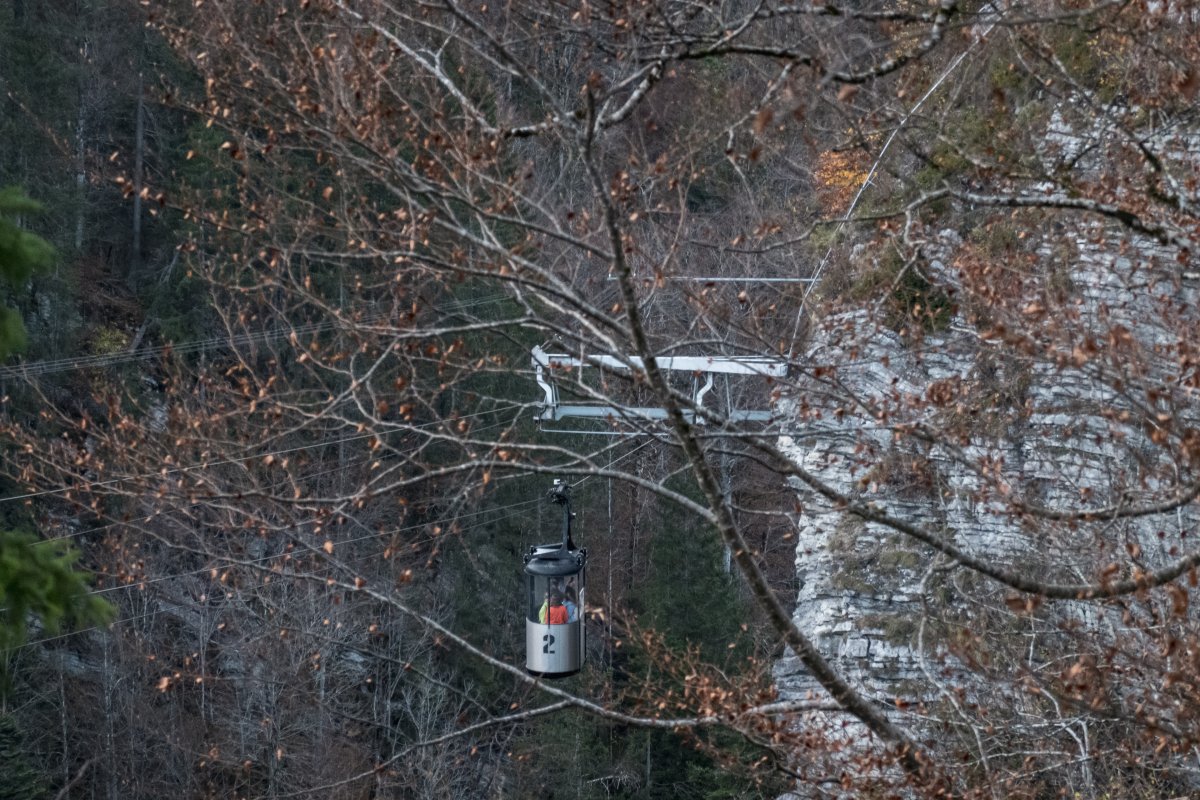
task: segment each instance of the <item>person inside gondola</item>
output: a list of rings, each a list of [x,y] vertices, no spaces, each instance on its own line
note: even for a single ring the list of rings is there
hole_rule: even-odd
[[[547,620],[550,594],[554,592],[561,592],[561,579],[557,578],[552,578],[545,593],[543,602],[540,607],[538,613],[538,621],[542,624],[546,624]]]
[[[574,587],[568,584],[564,592],[564,604],[568,614],[567,621],[573,623],[579,621],[579,610]]]
[[[568,623],[568,610],[563,604],[563,598],[562,594],[559,590],[555,589],[550,592],[548,600],[548,606],[546,622],[552,625],[559,625]]]

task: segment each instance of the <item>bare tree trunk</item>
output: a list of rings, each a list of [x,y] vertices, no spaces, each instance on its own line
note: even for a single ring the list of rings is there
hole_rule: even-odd
[[[132,288],[141,273],[142,235],[142,195],[144,180],[144,149],[145,145],[144,126],[145,107],[144,98],[144,75],[139,71],[138,80],[138,92],[135,116],[135,158],[133,179],[134,187],[133,214],[131,236],[131,250],[127,280]]]
[[[59,675],[60,713],[61,736],[62,740],[61,765],[64,786],[68,784],[71,778],[70,769],[70,743],[68,735],[68,727],[67,712],[68,704],[65,686],[65,670],[60,659]]]
[[[720,462],[720,470],[723,501],[732,508],[732,493],[730,459],[728,453],[722,452]],[[732,574],[732,549],[729,543],[725,542],[723,548],[723,569],[726,574]]]
[[[103,679],[104,683],[105,729],[107,769],[107,800],[119,800],[120,796],[117,784],[116,746],[114,724],[115,717],[114,704],[115,685],[114,666],[112,662],[112,648],[110,639],[105,636]]]
[[[208,673],[207,654],[208,646],[211,635],[208,605],[203,599],[200,605],[198,632],[199,636],[198,657],[199,666],[200,714],[201,720],[207,724],[209,720],[207,697],[207,681]]]
[[[13,146],[11,142],[6,154],[6,160],[11,159],[9,163],[5,165],[11,168],[14,179],[18,179],[22,172],[21,168],[24,160],[20,145]],[[16,31],[22,31],[24,27],[25,15],[25,9],[24,0],[14,0],[13,11],[13,26]],[[20,106],[14,94],[9,92],[5,106],[10,119],[16,119],[20,113]],[[21,223],[19,215],[14,221],[20,227]]]
[[[78,87],[78,101],[75,140],[76,194],[76,206],[74,238],[74,251],[78,252],[82,251],[85,223],[86,193],[85,135],[87,96],[86,80],[81,76]],[[90,45],[89,41],[84,37],[80,47],[82,73],[86,76]]]
[[[651,743],[652,733],[647,730],[645,744],[645,774],[643,786],[643,791],[648,790],[651,784]]]

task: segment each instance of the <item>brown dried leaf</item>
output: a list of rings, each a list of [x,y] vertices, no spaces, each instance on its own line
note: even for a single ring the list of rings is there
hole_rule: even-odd
[[[1171,599],[1172,607],[1172,612],[1175,616],[1180,617],[1186,616],[1189,603],[1189,592],[1184,588],[1175,584],[1169,584],[1165,587]]]
[[[756,116],[753,123],[753,130],[755,134],[761,134],[765,128],[769,125],[773,118],[773,111],[768,107],[760,110]]]

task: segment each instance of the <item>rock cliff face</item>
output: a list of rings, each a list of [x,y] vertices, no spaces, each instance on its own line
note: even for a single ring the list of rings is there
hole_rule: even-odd
[[[807,355],[808,377],[790,402],[796,424],[781,444],[797,463],[828,488],[948,540],[968,554],[1016,575],[1064,585],[1131,576],[1178,559],[1198,521],[1195,507],[1179,501],[1195,482],[1196,404],[1197,283],[1179,249],[1095,215],[1051,210],[999,214],[965,204],[962,216],[978,223],[971,230],[916,233],[917,258],[887,274],[893,297],[907,270],[919,277],[927,307],[935,289],[944,303],[941,315],[921,316],[910,296],[898,320],[883,295],[823,318]],[[1121,614],[1070,601],[1020,609],[1023,597],[884,524],[868,522],[803,482],[796,483],[803,510],[795,516],[799,589],[794,620],[859,687],[917,730],[938,715],[928,709],[939,702],[1007,696],[1008,713],[1030,702],[995,685],[995,676],[1023,674],[1032,685],[1045,687],[1055,659],[1111,648],[1135,653],[1153,637]],[[1083,129],[1066,112],[1048,116],[1041,160],[1048,172],[1069,161],[1078,174],[1101,180],[1112,159],[1127,158],[1132,137],[1098,123]],[[1172,131],[1139,133],[1181,183],[1194,179],[1200,159],[1200,137]],[[776,667],[777,686],[786,699],[821,695],[820,688],[790,652]],[[885,268],[859,253],[849,260],[860,279]],[[985,764],[991,741],[985,735],[971,745]],[[929,703],[917,716],[903,710],[910,703]],[[1005,187],[1010,194],[1029,194],[1030,187]],[[1042,196],[1056,197],[1062,190],[1046,185]],[[1130,200],[1118,186],[1113,203]]]

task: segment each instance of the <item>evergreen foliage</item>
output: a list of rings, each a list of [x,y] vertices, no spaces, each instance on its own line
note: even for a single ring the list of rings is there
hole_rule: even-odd
[[[25,640],[31,614],[49,633],[56,633],[65,627],[81,626],[103,622],[111,617],[112,607],[102,599],[89,593],[86,574],[74,568],[79,553],[69,546],[56,546],[25,532],[9,531],[0,533],[0,649],[18,646]]]
[[[721,545],[713,534],[670,523],[676,518],[663,513],[659,518],[659,527],[650,545],[651,573],[643,585],[637,589],[632,600],[642,612],[642,623],[663,633],[667,644],[680,650],[690,645],[698,647],[706,660],[723,660],[730,652],[729,643],[745,643],[740,627],[748,613],[738,596],[730,575],[723,570]]]
[[[24,747],[23,738],[15,718],[7,714],[0,714],[0,800],[39,800],[48,796],[38,773],[30,762]]]
[[[35,270],[48,268],[54,261],[54,248],[43,239],[21,228],[19,222],[22,215],[35,214],[42,211],[41,205],[29,198],[17,187],[0,188],[0,277],[11,286],[19,286],[29,279]],[[4,358],[13,352],[24,349],[26,342],[25,330],[18,312],[10,308],[0,309],[0,358]]]

